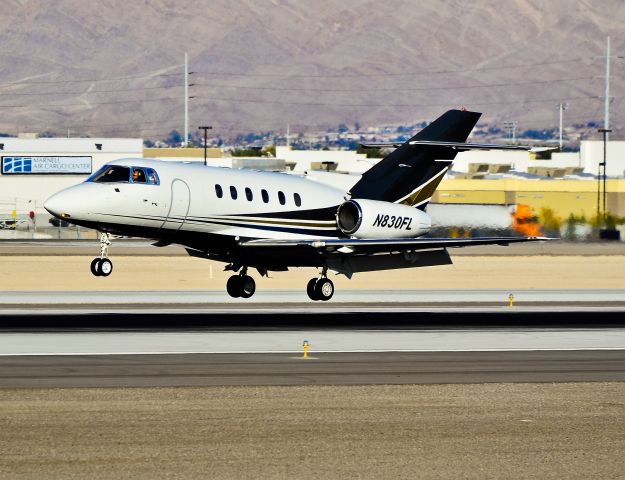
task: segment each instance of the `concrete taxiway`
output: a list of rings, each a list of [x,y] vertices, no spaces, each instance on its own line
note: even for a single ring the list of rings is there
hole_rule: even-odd
[[[203,312],[207,313],[256,311],[270,313],[289,312],[294,314],[310,312],[331,313],[343,312],[396,311],[451,310],[467,312],[477,308],[496,311],[504,311],[510,308],[511,294],[513,305],[518,309],[549,311],[563,311],[582,308],[603,311],[617,311],[625,308],[625,289],[569,290],[565,289],[505,290],[482,289],[478,290],[351,290],[337,291],[330,302],[311,302],[304,292],[295,290],[259,291],[251,299],[233,299],[223,291],[60,291],[0,292],[0,314],[58,313],[127,312],[139,313],[144,312]]]
[[[188,304],[230,304],[242,307],[249,304],[274,304],[279,305],[306,302],[310,305],[329,305],[345,303],[358,303],[368,305],[379,303],[422,304],[441,304],[486,303],[508,305],[509,295],[513,294],[515,302],[526,303],[579,303],[598,304],[625,303],[625,289],[451,289],[447,290],[435,289],[399,289],[379,290],[363,289],[361,290],[338,290],[329,302],[311,302],[304,291],[294,290],[269,290],[256,292],[250,299],[230,298],[224,290],[198,291],[172,290],[168,291],[147,291],[143,290],[127,291],[42,291],[0,292],[0,306],[20,304],[25,306],[71,304],[99,304],[133,306]]]

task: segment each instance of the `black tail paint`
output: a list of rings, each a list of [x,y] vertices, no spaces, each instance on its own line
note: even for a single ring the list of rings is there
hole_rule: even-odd
[[[454,149],[435,146],[413,146],[408,143],[413,140],[445,141],[450,142],[465,142],[482,113],[459,110],[449,110],[366,172],[351,190],[351,198],[372,199],[405,204],[424,209],[458,152]]]

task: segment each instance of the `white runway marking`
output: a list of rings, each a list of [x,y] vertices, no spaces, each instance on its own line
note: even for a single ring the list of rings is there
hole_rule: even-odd
[[[0,355],[94,355],[151,354],[229,353],[301,353],[303,340],[308,340],[311,346],[310,355],[325,352],[413,352],[571,350],[625,350],[625,329],[607,328],[601,329],[500,329],[357,331],[329,330],[206,332],[102,332],[0,333]]]

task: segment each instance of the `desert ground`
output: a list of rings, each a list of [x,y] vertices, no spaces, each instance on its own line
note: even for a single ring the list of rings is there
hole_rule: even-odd
[[[625,383],[581,383],[577,384],[508,384],[333,387],[329,386],[284,387],[215,387],[211,388],[0,390],[0,452],[0,476],[4,478],[445,478],[621,478],[625,467],[623,421],[625,410]]]
[[[453,256],[453,265],[357,274],[350,280],[341,275],[329,274],[338,289],[594,289],[625,289],[625,255],[584,256],[580,255],[502,256]],[[6,291],[35,291],[158,290],[224,290],[227,277],[233,273],[223,271],[224,264],[196,258],[180,256],[158,256],[136,255],[111,256],[115,266],[112,275],[106,278],[93,277],[88,269],[92,256],[20,255],[0,255],[0,288]],[[270,278],[263,278],[254,270],[249,270],[257,282],[257,290],[281,290],[304,289],[309,278],[318,275],[313,268],[298,268],[285,272],[270,272]]]

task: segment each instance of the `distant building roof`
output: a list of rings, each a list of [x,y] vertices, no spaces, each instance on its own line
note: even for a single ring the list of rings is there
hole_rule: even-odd
[[[144,157],[149,158],[204,158],[204,148],[144,148]],[[218,148],[207,148],[207,158],[222,158],[223,154],[222,149]]]

